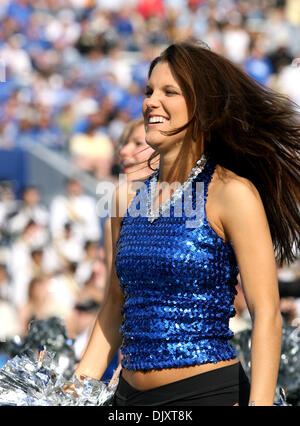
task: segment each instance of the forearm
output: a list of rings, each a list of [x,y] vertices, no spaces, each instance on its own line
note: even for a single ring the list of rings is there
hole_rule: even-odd
[[[83,356],[74,374],[79,378],[82,376],[88,376],[96,379],[100,379],[120,346],[121,342],[121,337],[119,330],[122,318],[121,315],[121,302],[113,301],[108,298],[107,301],[99,313],[94,325],[89,341]]]
[[[273,315],[268,315],[265,313],[256,316],[253,322],[253,326],[251,348],[251,389],[249,403],[254,402],[255,406],[268,406],[273,405],[277,381],[281,349],[281,345],[282,325],[280,312],[276,311]]]

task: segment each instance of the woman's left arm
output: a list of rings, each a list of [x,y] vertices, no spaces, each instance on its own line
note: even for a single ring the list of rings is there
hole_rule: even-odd
[[[279,304],[279,296],[276,264],[270,230],[263,204],[258,191],[252,183],[246,179],[233,179],[225,185],[222,192],[221,213],[220,217],[226,234],[233,246],[240,272],[242,287],[253,324],[251,344],[251,390],[249,404],[253,401],[255,406],[264,405],[273,405],[277,381],[281,350],[282,319]]]

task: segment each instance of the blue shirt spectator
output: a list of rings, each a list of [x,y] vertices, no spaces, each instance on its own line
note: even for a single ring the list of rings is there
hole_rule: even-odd
[[[244,62],[244,67],[247,74],[263,85],[266,85],[269,79],[273,72],[272,65],[270,61],[258,47],[253,47],[251,56]]]
[[[134,31],[133,25],[131,19],[130,21],[130,17],[121,13],[117,15],[116,16],[114,20],[113,19],[114,26],[116,30],[120,37],[124,37],[126,38],[132,35]]]
[[[140,87],[142,91],[144,91],[146,84],[148,72],[150,61],[146,60],[143,60],[136,63],[132,66],[132,80],[137,83]]]
[[[33,13],[33,9],[31,5],[30,4],[29,0],[12,0],[14,1],[10,1],[8,7],[7,11],[7,15],[13,17],[13,18],[18,24],[22,30],[25,30],[29,22],[31,14]]]

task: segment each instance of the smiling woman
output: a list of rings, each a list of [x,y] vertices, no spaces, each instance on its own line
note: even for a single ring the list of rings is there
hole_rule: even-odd
[[[147,212],[154,208],[169,205],[168,214],[136,215],[141,189],[137,192],[127,209],[120,209],[118,217],[112,218],[113,260],[107,299],[99,315],[85,353],[76,371],[78,377],[88,375],[99,378],[117,349],[122,348],[122,370],[114,401],[114,405],[198,405],[273,405],[281,348],[281,319],[277,279],[276,263],[294,260],[293,245],[299,245],[300,166],[300,127],[295,107],[289,100],[257,84],[227,59],[195,43],[184,42],[170,45],[150,66],[143,110],[147,143],[155,150],[148,160],[148,166],[159,154],[159,166],[145,182]],[[229,327],[229,320],[234,314],[233,303],[239,274],[253,324],[251,363],[251,387],[230,341],[233,334]],[[204,205],[203,222],[192,227],[186,227],[185,205]],[[167,183],[171,185],[176,181],[182,183],[175,197],[165,197],[158,184]],[[118,204],[123,188],[116,188],[113,201]],[[175,207],[179,201],[185,214],[178,216]],[[203,192],[196,191],[199,184],[203,186]]]
[[[166,133],[186,124],[188,120],[188,111],[186,101],[181,89],[175,79],[167,63],[160,63],[153,71],[149,80],[145,93],[145,99],[142,108],[145,122],[146,136],[147,143],[157,152],[164,152],[169,151],[169,155],[167,158],[171,165],[178,152],[173,149],[176,144],[179,150],[182,141],[186,133],[186,130],[175,135],[167,137],[168,142],[166,146]],[[172,151],[167,148],[172,146]]]

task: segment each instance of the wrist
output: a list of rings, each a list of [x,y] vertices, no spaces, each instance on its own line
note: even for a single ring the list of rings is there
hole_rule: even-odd
[[[73,374],[75,376],[76,376],[79,381],[83,381],[86,378],[92,378],[96,380],[99,380],[100,378],[98,373],[91,371],[88,369],[86,369],[78,367]]]
[[[250,398],[249,401],[248,406],[273,406],[274,402],[272,399],[272,401],[268,399],[262,398]]]

